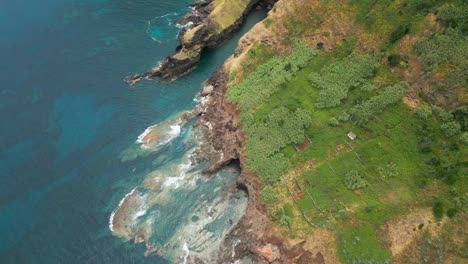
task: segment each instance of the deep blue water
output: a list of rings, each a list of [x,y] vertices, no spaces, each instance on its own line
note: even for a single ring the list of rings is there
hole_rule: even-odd
[[[263,17],[264,13],[253,13],[240,33],[218,50],[206,52],[199,67],[189,75],[171,83],[162,83],[158,81],[144,81],[131,90],[123,80],[126,76],[142,72],[154,66],[175,48],[178,29],[173,22],[189,10],[185,7],[192,0],[36,0],[0,1],[0,263],[167,263],[156,255],[144,257],[145,245],[128,243],[112,235],[108,226],[109,216],[124,195],[142,182],[148,167],[153,166],[156,154],[128,162],[121,162],[119,156],[147,127],[162,121],[178,112],[192,108],[195,104],[193,99],[204,81],[233,51],[241,34]]]

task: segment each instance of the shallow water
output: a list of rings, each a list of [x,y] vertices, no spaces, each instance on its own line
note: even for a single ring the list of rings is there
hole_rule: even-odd
[[[134,150],[140,148],[136,140],[146,129],[183,111],[192,109],[195,103],[193,99],[204,81],[233,51],[241,32],[219,50],[205,53],[199,67],[189,75],[169,84],[156,81],[143,81],[131,90],[123,80],[127,76],[142,72],[154,66],[175,48],[178,29],[173,20],[189,10],[185,7],[191,0],[53,0],[31,1],[2,1],[0,11],[0,116],[0,237],[0,263],[167,263],[155,254],[145,257],[146,245],[130,243],[113,235],[109,229],[109,217],[125,195],[138,186],[144,186],[149,173],[166,170],[175,164],[180,164],[193,146],[190,142],[190,125],[181,130],[179,136],[157,151],[137,155],[132,159],[122,161],[122,153],[130,148]],[[154,216],[152,243],[156,245],[168,244],[192,219],[189,215],[205,218],[202,202],[215,203],[216,195],[188,203],[186,197],[199,197],[214,185],[227,186],[235,179],[235,169],[229,169],[224,176],[214,177],[214,181],[207,183],[196,175],[195,191],[169,192],[166,204],[150,207],[138,219],[142,221]],[[263,17],[265,13],[257,12],[250,16],[243,32]],[[209,229],[214,233],[226,229],[224,220],[210,224]],[[188,242],[180,248],[196,251],[197,245]],[[175,260],[181,253],[165,251]],[[181,212],[170,209],[180,205]],[[161,204],[158,197],[153,204]],[[155,198],[160,190],[153,191]]]

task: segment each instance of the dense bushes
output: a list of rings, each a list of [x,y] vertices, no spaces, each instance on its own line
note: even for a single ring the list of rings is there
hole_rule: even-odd
[[[458,108],[457,108],[451,112],[452,115],[455,120],[456,121],[461,125],[461,129],[464,131],[468,130],[468,106],[463,106]]]
[[[415,111],[415,115],[419,118],[426,121],[432,116],[432,110],[430,106],[425,105],[418,107]]]
[[[269,203],[273,203],[278,201],[278,197],[271,187],[267,186],[262,190],[261,194],[263,201]]]
[[[357,125],[362,125],[368,122],[371,118],[377,114],[381,113],[387,106],[397,103],[409,89],[409,86],[405,83],[400,83],[386,88],[382,93],[378,95],[373,97],[366,101],[353,107],[350,111],[352,119]]]
[[[324,67],[319,73],[313,72],[309,77],[311,84],[316,88],[321,90],[315,107],[322,108],[329,108],[338,106],[342,100],[347,97],[349,89],[363,85],[367,79],[373,76],[378,65],[378,58],[370,55],[350,55],[350,56],[337,62]]]
[[[273,94],[280,90],[283,84],[289,81],[298,70],[306,65],[309,60],[317,54],[317,51],[308,47],[303,42],[298,42],[295,47],[294,52],[290,55],[286,57],[275,57],[269,60],[265,63],[257,67],[242,83],[230,87],[228,91],[228,98],[229,100],[237,103],[238,108],[242,111],[247,111],[253,109],[266,100]]]
[[[447,122],[442,124],[441,127],[441,129],[447,137],[452,137],[457,135],[460,134],[461,130],[461,128],[460,124],[454,121],[450,121],[452,122]]]
[[[435,33],[431,36],[420,40],[415,46],[415,53],[421,57],[426,68],[431,71],[442,70],[445,78],[439,82],[439,86],[452,87],[461,87],[466,86],[468,78],[468,20],[465,18],[468,11],[468,4],[463,2],[447,3],[441,7],[437,15],[437,19],[447,27],[444,31]]]
[[[389,64],[390,67],[394,67],[399,65],[401,60],[401,56],[398,54],[392,54],[388,56],[387,60]]]
[[[443,217],[444,213],[444,208],[442,202],[439,201],[437,202],[433,205],[433,213],[434,215],[437,219],[441,219]]]
[[[291,225],[293,220],[293,216],[292,209],[290,205],[287,204],[283,207],[279,208],[272,213],[273,220],[277,221],[280,225],[285,226],[289,226]]]
[[[468,65],[468,37],[461,35],[457,30],[449,29],[444,33],[437,33],[427,39],[423,39],[416,44],[415,48],[415,52],[423,58],[423,62],[429,69],[433,69],[439,65],[444,63],[448,63],[467,69]]]
[[[391,34],[389,38],[389,42],[392,43],[394,43],[400,39],[405,35],[409,33],[409,29],[410,29],[408,25],[399,25]]]
[[[397,176],[398,174],[397,168],[395,163],[391,162],[383,166],[378,166],[376,170],[380,177],[384,179],[389,178],[391,178]]]
[[[468,12],[468,5],[465,1],[464,3],[460,4],[449,3],[443,6],[439,11],[437,17],[446,27],[455,28],[459,30],[466,35],[468,28],[468,20],[466,19]]]
[[[349,190],[353,190],[363,188],[365,188],[368,184],[360,175],[357,171],[353,170],[351,171],[349,171],[345,176],[344,181],[345,185]]]
[[[247,139],[247,145],[246,150],[248,167],[256,172],[268,183],[274,183],[278,181],[283,173],[289,168],[289,160],[283,154],[279,153],[281,149],[291,144],[298,144],[303,142],[304,138],[304,130],[311,125],[310,113],[302,109],[297,109],[294,111],[282,107],[272,111],[263,122],[259,121],[256,122],[252,119],[244,119],[244,129]]]
[[[333,126],[338,126],[339,124],[339,122],[336,118],[332,117],[330,119],[329,117],[328,124],[328,125]]]

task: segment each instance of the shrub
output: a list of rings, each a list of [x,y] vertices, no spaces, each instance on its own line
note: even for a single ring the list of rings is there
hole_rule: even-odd
[[[389,178],[394,177],[398,175],[398,173],[396,165],[392,162],[391,162],[386,165],[377,167],[376,171],[380,176],[382,178]]]
[[[442,108],[438,106],[432,106],[432,112],[442,120],[442,121],[446,122],[451,121],[453,120],[453,116]]]
[[[416,43],[415,48],[416,54],[421,56],[424,64],[428,69],[432,70],[441,64],[450,64],[459,68],[462,72],[466,72],[468,69],[468,37],[453,29],[449,29],[442,33],[437,33],[428,38],[425,38]]]
[[[374,85],[370,83],[366,83],[362,85],[360,89],[362,90],[360,91],[369,92],[373,91],[377,89],[378,88],[374,86]]]
[[[346,99],[349,89],[363,85],[366,81],[374,75],[378,64],[378,57],[367,55],[351,55],[339,61],[326,66],[318,73],[314,72],[308,77],[313,87],[320,89],[319,96],[317,100],[316,107],[321,108],[331,108],[340,105],[341,100]]]
[[[389,42],[393,44],[394,43],[399,40],[405,35],[409,33],[410,27],[409,29],[409,25],[400,25],[390,34],[389,41]]]
[[[442,218],[444,214],[444,210],[442,202],[438,201],[433,205],[433,212],[434,216],[438,219],[440,219]]]
[[[384,92],[379,95],[375,96],[364,102],[360,104],[355,105],[350,111],[352,118],[357,125],[362,125],[368,122],[373,116],[382,112],[389,105],[397,103],[409,89],[409,86],[405,83],[400,83],[384,89]]]
[[[272,23],[272,19],[268,18],[263,21],[263,22],[266,28],[269,28],[270,27]]]
[[[398,54],[393,54],[389,56],[388,56],[387,60],[389,64],[390,67],[394,67],[399,65],[400,64],[401,56]]]
[[[299,109],[292,111],[284,107],[281,107],[270,112],[264,121],[256,123],[253,119],[249,120],[253,123],[243,123],[247,141],[246,151],[247,161],[247,166],[254,171],[268,183],[274,183],[278,181],[283,173],[289,169],[289,160],[281,153],[279,153],[281,149],[291,144],[299,144],[303,142],[305,129],[310,126],[311,122],[310,114],[307,110]]]
[[[461,129],[464,131],[468,130],[468,106],[464,106],[457,108],[451,112],[452,115],[455,120],[461,125]]]
[[[454,121],[452,121],[444,123],[440,126],[442,130],[447,137],[452,137],[457,135],[460,134],[461,130],[461,128],[460,124]]]
[[[437,18],[447,27],[456,28],[460,30],[465,34],[468,29],[468,22],[466,18],[466,14],[468,14],[468,6],[465,1],[465,3],[461,4],[448,3],[441,8],[438,13]]]
[[[368,184],[367,183],[360,175],[357,171],[353,170],[346,174],[344,179],[345,185],[349,190],[353,190],[361,188],[365,188]]]
[[[449,218],[453,218],[458,212],[459,211],[455,208],[452,208],[448,209],[446,213]]]
[[[460,136],[459,141],[463,144],[468,145],[468,132],[463,132]]]
[[[350,115],[345,111],[343,111],[342,114],[341,114],[336,118],[340,121],[348,121],[350,117]]]
[[[292,224],[292,220],[291,216],[287,215],[284,208],[280,208],[276,210],[275,210],[272,215],[273,219],[283,226],[289,226]]]
[[[285,57],[276,57],[272,58],[265,63],[257,67],[244,81],[239,84],[231,86],[228,91],[228,100],[237,103],[238,108],[242,111],[247,111],[253,109],[266,100],[272,95],[281,89],[282,85],[290,80],[295,73],[301,68],[305,66],[308,61],[317,54],[316,50],[308,47],[307,45],[298,41],[292,54]]]
[[[424,105],[419,107],[415,109],[415,115],[419,118],[423,120],[428,120],[432,115],[432,110],[430,106]]]
[[[273,203],[278,201],[278,197],[271,187],[268,186],[262,189],[261,195],[263,200],[264,201],[268,203]]]
[[[332,117],[328,119],[328,125],[331,126],[335,127],[339,125],[339,122],[336,118]]]

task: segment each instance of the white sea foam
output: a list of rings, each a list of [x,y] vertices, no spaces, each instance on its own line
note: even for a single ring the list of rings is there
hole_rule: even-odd
[[[181,132],[181,126],[179,125],[174,125],[170,127],[171,129],[170,135],[174,137],[178,136]]]
[[[109,221],[109,229],[112,231],[110,232],[114,232],[113,227],[113,221],[115,214],[120,208],[127,198],[132,195],[136,191],[137,187],[135,187],[132,191],[126,194],[121,200],[116,208],[111,214]]]
[[[145,209],[142,209],[138,211],[137,212],[134,216],[135,220],[136,219],[140,217],[145,215],[147,211],[146,207]]]
[[[189,175],[188,173],[192,167],[190,160],[188,158],[185,162],[178,165],[176,170],[179,174],[176,176],[169,176],[165,178],[163,184],[163,188],[168,188],[175,189],[179,188],[182,184],[187,184],[191,183],[187,181],[187,176]]]
[[[153,128],[157,126],[158,125],[153,125],[155,126],[151,126],[147,128],[146,129],[143,133],[139,135],[136,141],[136,142],[140,144],[144,144],[145,143],[144,138],[151,132]]]
[[[136,143],[140,144],[140,148],[147,150],[157,150],[161,147],[169,143],[180,135],[182,130],[182,122],[180,119],[176,119],[168,128],[164,126],[169,124],[165,123],[167,122],[160,123],[149,127],[141,134],[137,137]],[[151,140],[145,139],[149,134],[158,129],[160,130],[159,132],[161,135],[161,139],[155,142],[149,141]],[[157,133],[157,131],[153,133]]]
[[[183,262],[181,263],[186,264],[187,262],[188,257],[190,253],[190,252],[187,242],[184,242],[182,249],[184,253],[185,253],[183,257]]]
[[[176,24],[176,27],[181,29],[192,26],[194,23],[190,21],[185,24]]]

